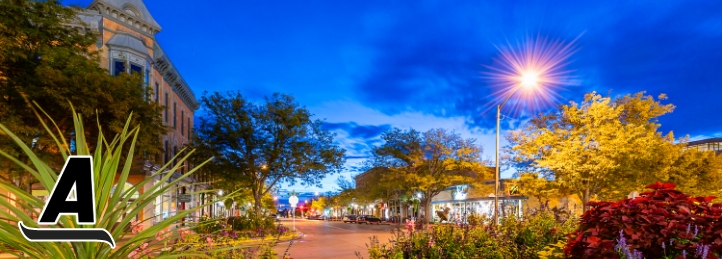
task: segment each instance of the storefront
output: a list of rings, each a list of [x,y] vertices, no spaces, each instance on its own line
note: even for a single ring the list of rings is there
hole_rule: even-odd
[[[435,212],[434,219],[435,222],[461,222],[466,223],[468,215],[475,214],[489,218],[493,217],[494,197],[488,197],[486,198],[479,198],[464,200],[456,200],[436,201],[432,202],[432,207]],[[499,204],[499,214],[502,218],[509,215],[522,216],[522,201],[526,198],[519,196],[512,196],[510,197],[500,197],[498,202]],[[442,219],[442,215],[446,219]]]
[[[135,185],[129,182],[125,182],[122,188],[121,195],[125,194],[126,195],[130,195],[129,199],[126,204],[126,206],[130,205],[131,204],[139,198],[140,194],[138,190],[135,191],[131,193],[127,192],[132,189]],[[118,183],[111,188],[111,196],[118,188]],[[136,221],[140,220],[140,214],[136,214],[134,218],[132,220]],[[126,215],[122,217],[118,218],[117,222],[120,222],[124,219]],[[125,198],[127,198],[121,196],[121,200]]]
[[[468,223],[468,216],[473,214],[488,218],[492,218],[494,213],[494,198],[492,194],[485,197],[469,197],[468,185],[460,185],[448,189],[436,196],[432,201],[432,209],[434,212],[434,222],[463,223]],[[512,215],[519,217],[523,217],[523,201],[528,198],[521,196],[500,196],[498,199],[500,218]]]
[[[153,224],[155,224],[169,218],[177,215],[181,211],[186,210],[190,210],[200,205],[200,200],[197,194],[193,194],[196,190],[195,185],[189,181],[183,181],[179,183],[171,184],[167,182],[161,183],[160,179],[154,179],[153,183],[157,185],[159,184],[163,186],[159,188],[169,187],[162,193],[155,198],[154,207],[154,215]],[[198,217],[201,212],[199,211],[187,216],[189,221],[191,217]]]

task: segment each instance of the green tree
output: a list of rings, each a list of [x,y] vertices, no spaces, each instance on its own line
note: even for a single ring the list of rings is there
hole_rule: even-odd
[[[421,203],[426,210],[426,222],[432,220],[431,199],[450,186],[461,184],[468,184],[476,182],[488,172],[482,164],[480,147],[476,146],[473,139],[464,139],[458,134],[441,129],[433,129],[423,133],[412,129],[405,131],[396,128],[382,134],[383,144],[373,149],[373,157],[367,164],[388,169],[383,181],[400,188],[392,191],[398,193],[422,193]]]
[[[0,0],[0,123],[4,124],[37,154],[57,170],[62,166],[63,162],[54,141],[37,120],[28,101],[35,102],[47,112],[49,117],[56,118],[55,125],[43,118],[51,128],[57,127],[66,139],[73,139],[74,131],[70,103],[72,103],[86,125],[99,125],[106,135],[120,134],[131,112],[130,127],[140,126],[135,155],[153,160],[153,155],[161,152],[158,136],[166,132],[160,117],[160,107],[147,100],[153,91],[145,86],[140,75],[111,76],[107,70],[99,67],[99,59],[94,45],[99,35],[68,27],[64,24],[81,24],[76,15],[76,9],[63,6],[58,1]],[[1,160],[1,174],[6,182],[12,180],[28,188],[35,180],[8,160]],[[12,144],[8,136],[0,135],[0,145],[13,148],[7,151],[15,157],[27,162],[27,156]],[[99,127],[88,127],[85,132],[86,138],[95,139],[99,132]]]
[[[641,92],[616,98],[604,97],[596,93],[586,94],[583,103],[572,102],[568,105],[561,106],[559,110],[537,116],[531,120],[524,130],[514,131],[507,137],[511,144],[512,157],[516,162],[532,161],[532,166],[552,174],[544,176],[555,179],[559,186],[577,194],[585,205],[594,196],[602,198],[620,198],[659,178],[659,172],[663,171],[673,163],[678,155],[672,134],[663,135],[657,131],[660,126],[657,122],[657,118],[672,111],[675,107],[670,104],[662,104],[657,100]],[[658,99],[663,100],[667,97],[660,95]]]
[[[253,196],[255,213],[261,214],[261,198],[279,183],[295,184],[298,180],[307,185],[319,185],[322,177],[342,170],[344,150],[333,144],[333,134],[321,128],[321,121],[312,119],[309,111],[295,102],[293,97],[277,93],[265,99],[265,103],[257,104],[251,103],[238,92],[216,93],[210,94],[206,93],[202,98],[204,114],[200,119],[197,144],[214,153],[214,164],[223,166],[224,170],[217,175],[221,181],[245,183]]]

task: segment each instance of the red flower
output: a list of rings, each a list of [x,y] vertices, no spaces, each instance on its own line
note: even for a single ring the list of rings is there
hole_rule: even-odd
[[[655,182],[657,183],[646,186],[646,188],[657,190],[673,190],[676,186],[675,184],[671,183],[667,183]]]
[[[680,241],[694,239],[694,243],[711,245],[711,251],[718,251],[722,249],[722,204],[712,204],[713,197],[692,197],[674,189],[674,184],[660,182],[647,186],[654,191],[641,193],[639,198],[631,199],[625,199],[614,202],[589,202],[591,208],[582,216],[579,228],[573,233],[569,235],[569,241],[563,252],[571,258],[618,258],[618,252],[614,250],[621,229],[627,238],[626,243],[632,248],[640,252],[647,258],[664,258],[664,251],[659,244],[666,242],[671,246],[670,240],[681,240],[674,243],[675,249],[691,249],[691,243],[684,243]],[[699,234],[688,229],[699,228]]]
[[[559,232],[558,231],[556,228],[554,228],[549,231],[549,235],[553,235]]]

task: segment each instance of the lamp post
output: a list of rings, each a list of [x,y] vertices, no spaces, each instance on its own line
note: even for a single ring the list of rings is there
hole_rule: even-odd
[[[538,85],[539,78],[536,72],[525,72],[521,77],[518,84],[512,88],[508,95],[505,99],[501,104],[497,106],[496,125],[496,149],[495,182],[494,209],[494,224],[498,224],[499,208],[498,201],[500,182],[500,169],[499,165],[500,151],[500,129],[501,109],[504,105],[514,94],[519,88],[524,87],[530,88],[535,87]]]
[[[298,197],[295,195],[293,195],[289,197],[289,202],[292,208],[293,229],[293,231],[296,231],[295,224],[295,208],[298,203]]]
[[[569,63],[567,60],[576,50],[573,46],[576,39],[566,44],[561,41],[554,41],[548,42],[544,39],[538,38],[518,45],[519,49],[515,50],[513,46],[509,48],[501,47],[501,57],[499,61],[505,64],[500,68],[492,68],[491,77],[498,81],[499,85],[503,87],[498,93],[506,96],[503,102],[497,106],[496,149],[494,216],[494,224],[498,224],[499,208],[498,200],[500,183],[500,170],[499,166],[501,109],[504,105],[515,93],[518,89],[524,87],[527,92],[523,97],[531,100],[535,103],[554,99],[553,89],[568,85],[577,84],[564,68]]]

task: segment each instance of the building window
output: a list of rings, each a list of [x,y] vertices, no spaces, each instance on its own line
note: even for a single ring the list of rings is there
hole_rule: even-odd
[[[131,63],[130,66],[130,70],[131,74],[137,73],[142,74],[143,68],[141,66]]]
[[[155,86],[155,98],[156,104],[159,100],[159,85],[156,81]]]
[[[192,126],[191,125],[190,118],[187,118],[188,125],[187,132],[188,134],[187,135],[189,139],[190,139],[192,135],[191,134],[191,130]]]
[[[126,69],[126,65],[124,61],[120,60],[114,60],[113,63],[113,75],[116,76],[120,75],[122,73],[127,72]]]
[[[167,110],[169,103],[169,98],[168,93],[165,93],[165,103],[166,109],[164,110],[165,116],[165,122],[168,123],[168,117],[169,119],[168,112],[168,108]]]
[[[165,140],[164,146],[164,164],[166,164],[169,160],[169,144],[168,140]]]
[[[173,120],[174,118],[173,124],[173,128],[176,129],[177,123],[177,119],[176,115],[177,109],[176,111],[177,105],[178,104],[174,102],[173,111]]]
[[[184,112],[182,109],[181,114],[181,131],[180,131],[182,136],[184,135],[185,131],[185,120],[182,119],[186,116],[184,116]]]

